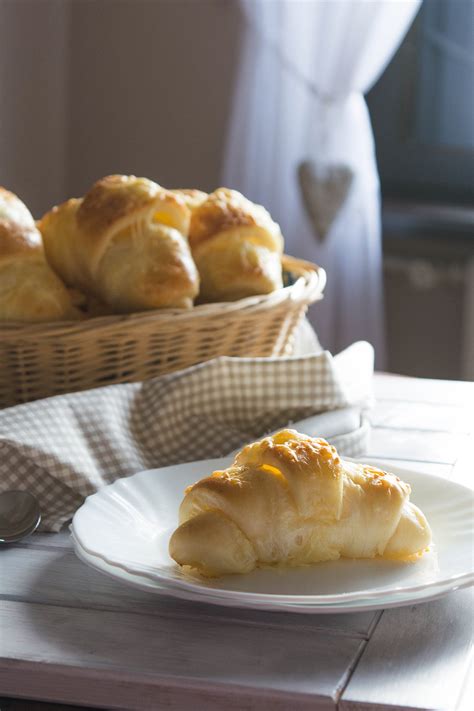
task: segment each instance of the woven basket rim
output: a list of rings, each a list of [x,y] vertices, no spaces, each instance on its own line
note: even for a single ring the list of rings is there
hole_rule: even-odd
[[[326,273],[324,269],[313,263],[284,254],[281,261],[285,268],[290,268],[299,276],[292,285],[284,287],[268,294],[253,296],[230,302],[216,302],[194,306],[192,309],[158,309],[128,314],[115,314],[90,318],[83,321],[58,321],[33,324],[15,321],[0,323],[0,335],[7,336],[55,335],[79,333],[97,329],[115,328],[119,324],[135,325],[144,324],[150,321],[159,322],[207,318],[238,311],[244,312],[269,309],[287,300],[309,304],[321,298],[326,282]]]

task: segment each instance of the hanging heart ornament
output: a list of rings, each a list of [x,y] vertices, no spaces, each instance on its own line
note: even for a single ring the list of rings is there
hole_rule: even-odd
[[[314,227],[316,235],[321,242],[326,237],[334,221],[347,199],[354,179],[354,172],[348,165],[319,165],[313,160],[302,161],[298,168],[298,175],[300,187],[305,208]]]

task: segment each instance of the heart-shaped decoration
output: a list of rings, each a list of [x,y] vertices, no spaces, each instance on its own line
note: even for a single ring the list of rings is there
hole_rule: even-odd
[[[326,236],[337,215],[348,197],[354,178],[354,171],[347,165],[319,165],[313,161],[304,161],[299,165],[298,172],[299,182],[305,208],[313,224],[317,237],[322,241]]]

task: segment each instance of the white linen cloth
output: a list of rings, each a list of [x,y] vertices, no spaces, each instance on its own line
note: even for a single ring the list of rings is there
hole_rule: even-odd
[[[361,337],[375,345],[377,367],[384,368],[383,294],[382,289],[380,204],[379,184],[370,119],[363,96],[377,79],[396,50],[417,12],[421,0],[241,0],[246,27],[230,122],[222,181],[265,206],[281,225],[288,252],[322,265],[329,275],[324,300],[310,317],[323,346],[335,353]],[[342,166],[353,174],[352,184],[347,198],[324,241],[317,240],[303,206],[297,176],[299,163],[312,160],[322,176],[332,168]]]
[[[285,358],[219,358],[148,381],[110,386],[82,392],[63,395],[20,405],[0,411],[0,490],[27,489],[38,498],[42,512],[42,530],[56,531],[70,519],[85,497],[118,478],[148,469],[177,463],[221,456],[267,433],[309,417],[304,425],[310,434],[328,435],[340,452],[348,456],[362,455],[366,446],[369,428],[360,411],[371,403],[371,377],[373,370],[373,350],[369,343],[355,344],[344,354],[334,357],[328,352]],[[349,390],[344,383],[353,379],[363,383],[363,388]],[[319,421],[315,413],[324,413]]]

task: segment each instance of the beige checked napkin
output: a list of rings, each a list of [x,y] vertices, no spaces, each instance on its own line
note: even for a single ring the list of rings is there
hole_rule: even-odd
[[[116,479],[143,470],[181,462],[223,456],[251,440],[288,424],[321,412],[343,409],[347,420],[349,406],[365,406],[371,398],[370,383],[373,366],[373,351],[368,343],[358,343],[334,358],[327,352],[288,358],[219,358],[145,382],[110,386],[82,392],[58,396],[9,408],[0,412],[0,490],[27,489],[38,498],[42,512],[42,530],[57,531],[73,514],[87,496]],[[353,431],[340,435],[333,421],[334,443],[347,457],[361,454],[365,445],[368,426],[364,423]],[[312,427],[317,428],[317,420],[312,419]]]

